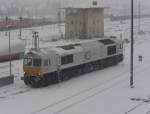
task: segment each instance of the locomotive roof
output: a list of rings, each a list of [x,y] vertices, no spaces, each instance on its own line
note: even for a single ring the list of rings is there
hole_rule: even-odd
[[[67,40],[69,41],[64,40],[55,42],[52,42],[50,47],[40,48],[40,51],[35,51],[34,49],[34,53],[37,52],[35,53],[41,56],[44,56],[49,54],[50,55],[52,53],[60,54],[61,55],[66,54],[70,54],[78,52],[80,52],[84,49],[82,48],[87,48],[91,47],[89,48],[99,45],[103,45],[101,46],[107,45],[111,45],[118,42],[118,43],[121,41],[114,37],[105,37],[103,38],[97,38],[85,40],[77,40],[71,41]]]

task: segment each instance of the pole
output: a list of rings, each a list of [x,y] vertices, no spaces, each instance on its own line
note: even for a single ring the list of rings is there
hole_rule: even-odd
[[[7,23],[8,25],[8,18],[7,15],[5,19],[6,23],[6,31],[5,35],[7,36],[7,31],[8,27]]]
[[[6,15],[6,24],[7,28],[6,28],[9,32],[8,31],[9,43],[9,67],[10,73],[9,71],[11,77],[12,75],[11,62],[11,49],[10,42],[11,44],[10,39],[10,29],[8,25],[8,17]]]
[[[140,0],[139,0],[138,9],[138,25],[139,23],[138,29],[139,34],[141,30],[141,5]]]
[[[134,10],[133,5],[133,0],[131,0],[131,60],[130,73],[130,87],[133,88],[134,88],[133,75],[133,58],[134,48],[133,44],[134,46],[134,37],[133,39],[134,35],[133,37],[134,32],[133,28],[134,30],[134,26],[133,23],[134,25],[133,20],[133,15],[134,11],[132,10]]]
[[[11,52],[10,39],[10,29],[9,32],[9,58],[10,70],[10,76],[12,76],[11,63]]]
[[[19,35],[19,39],[21,39],[22,35],[22,17],[19,18],[20,24],[19,28],[20,27]]]

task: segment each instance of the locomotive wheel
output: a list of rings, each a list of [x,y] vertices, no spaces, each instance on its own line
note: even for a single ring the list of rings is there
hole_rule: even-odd
[[[86,73],[92,72],[94,69],[94,68],[92,64],[88,64],[84,66],[86,67],[83,68],[83,72]]]
[[[45,87],[43,86],[48,86],[49,84],[48,79],[47,79],[43,77],[40,81],[41,85],[41,86]]]
[[[84,70],[80,69],[76,71],[76,76],[79,76],[83,74],[83,71]]]
[[[103,59],[101,62],[101,69],[103,69],[107,67],[107,65],[105,61]]]
[[[70,76],[66,74],[67,75],[63,75],[62,80],[65,81],[69,80],[70,78]]]
[[[94,67],[94,70],[98,70],[101,69],[101,64],[100,63],[96,63]]]
[[[27,86],[28,85],[30,84],[28,77],[25,76],[24,78],[24,82]]]

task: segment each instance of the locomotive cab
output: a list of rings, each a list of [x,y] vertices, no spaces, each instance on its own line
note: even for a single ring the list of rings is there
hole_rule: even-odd
[[[23,63],[24,77],[22,79],[27,85],[38,86],[38,83],[41,79],[43,74],[42,71],[42,60],[40,56],[36,54],[30,52],[26,54],[24,58]]]
[[[39,58],[24,58],[24,64],[23,62],[24,66],[24,69],[23,67],[24,71],[24,75],[27,76],[36,76],[34,77],[38,76],[41,76],[42,74],[41,66],[42,64],[42,60]]]
[[[26,55],[24,58],[23,64],[24,76],[31,76],[35,77],[38,76],[42,76],[42,61],[41,57],[36,54],[30,52],[27,54]]]

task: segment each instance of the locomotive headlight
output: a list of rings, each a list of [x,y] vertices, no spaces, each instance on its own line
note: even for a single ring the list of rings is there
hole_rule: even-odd
[[[37,72],[38,76],[41,76],[42,74],[42,69],[40,67]]]

